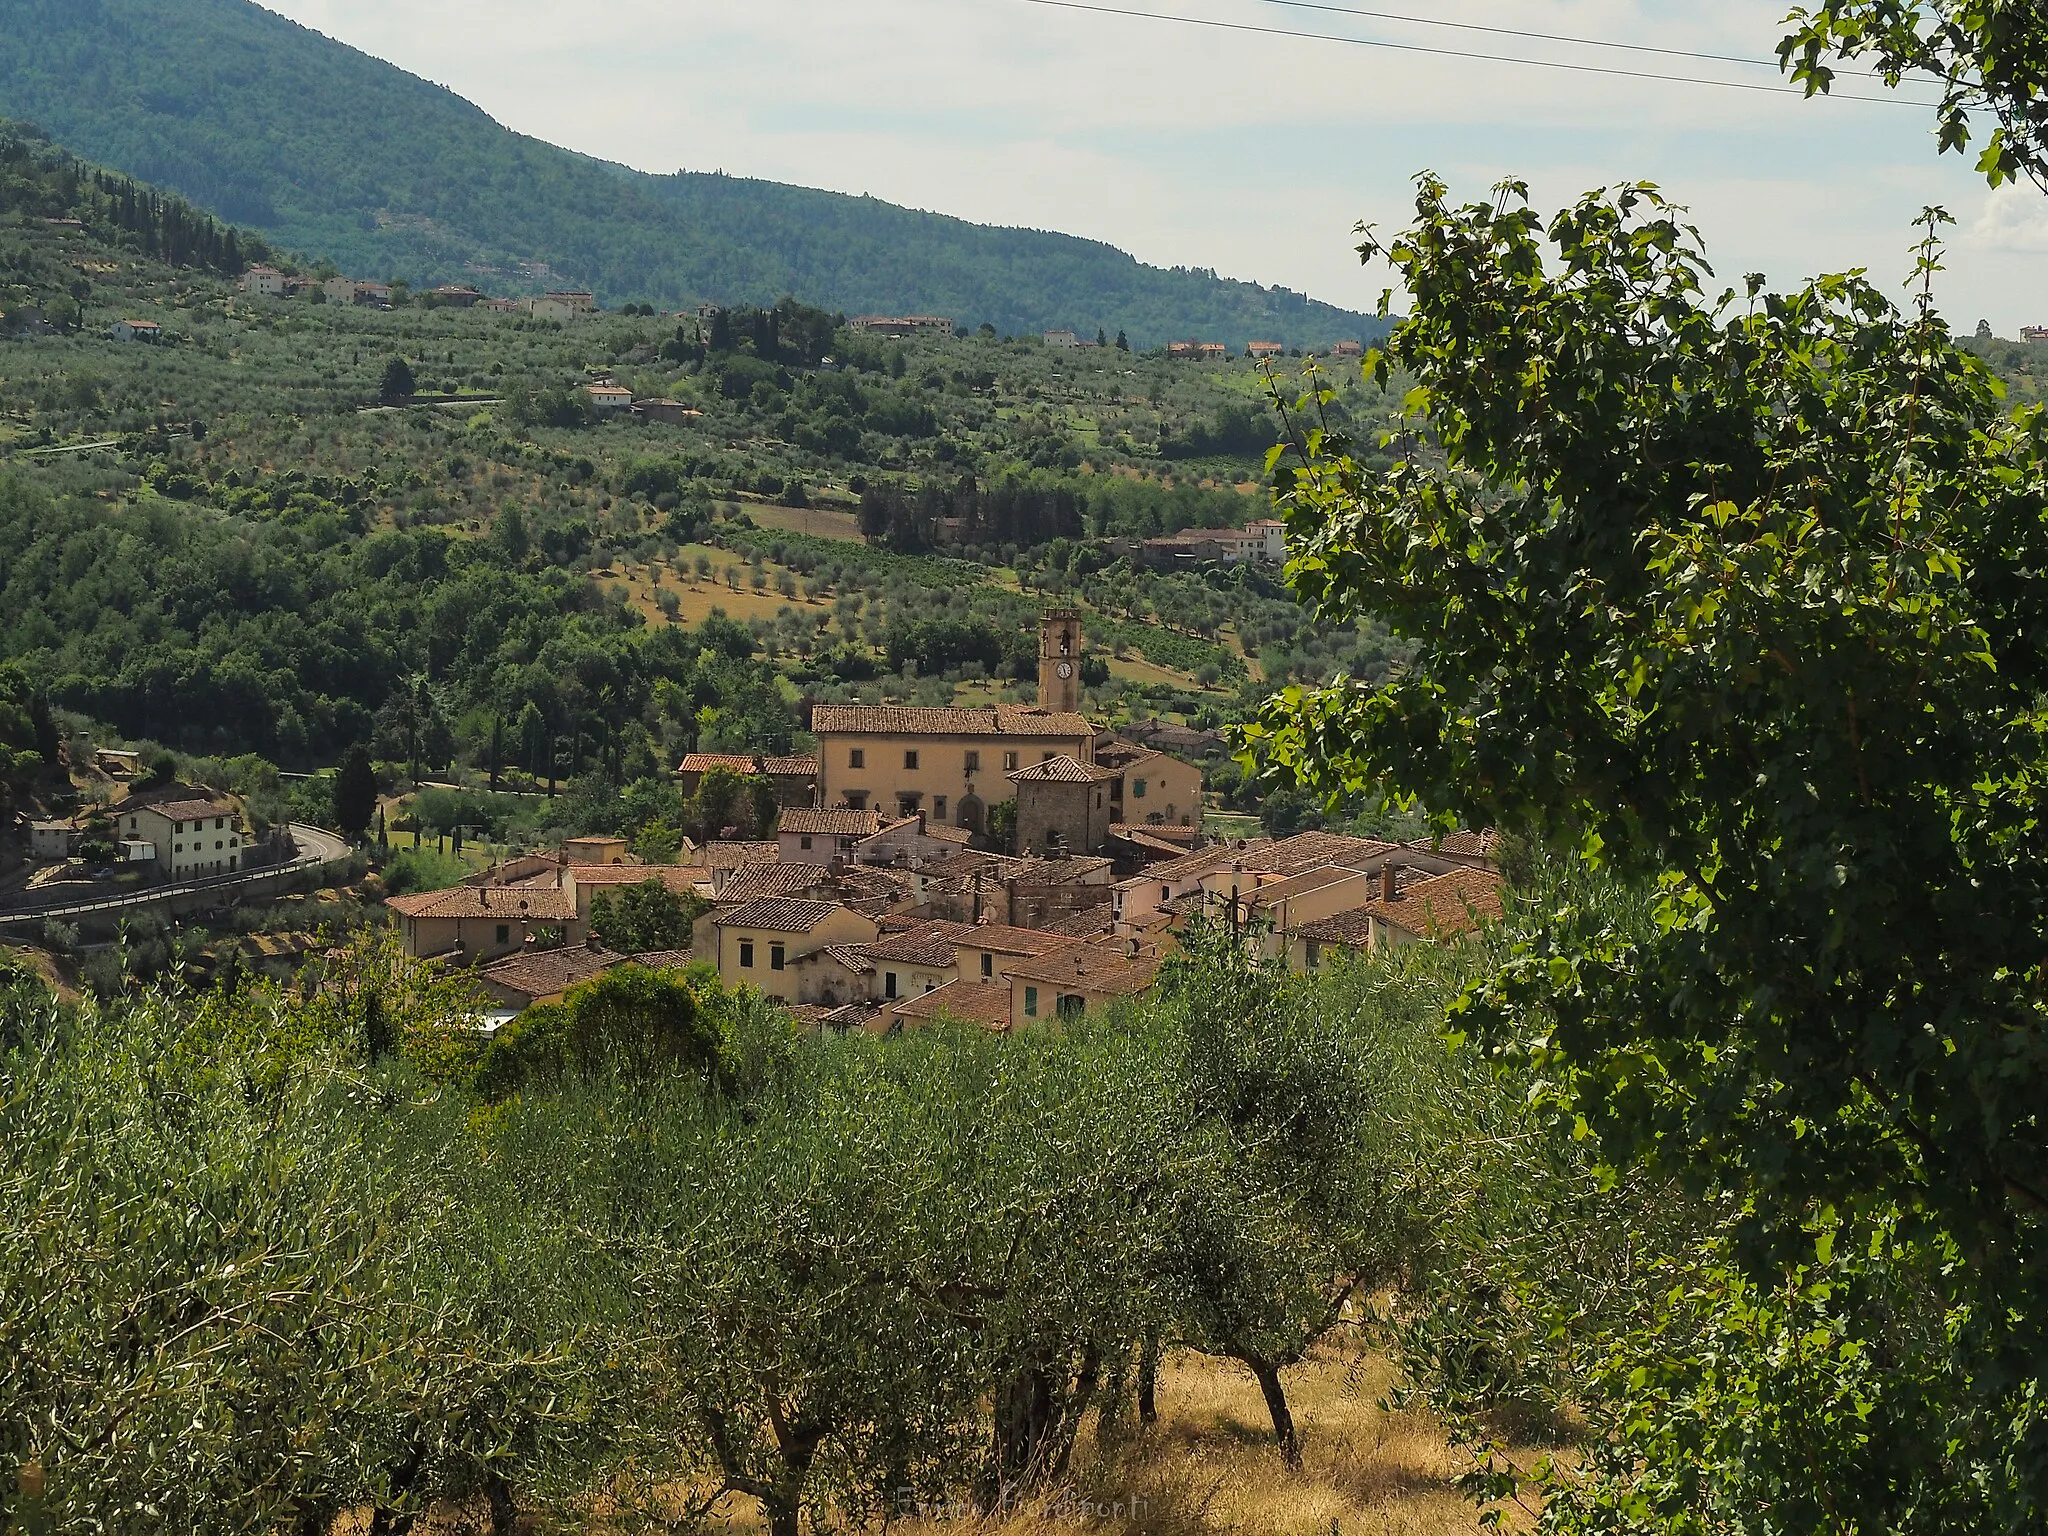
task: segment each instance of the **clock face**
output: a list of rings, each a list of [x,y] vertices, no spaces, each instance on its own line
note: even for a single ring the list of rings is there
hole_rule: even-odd
[[[1057,668],[1058,676],[1062,679],[1071,678],[1073,669],[1070,662],[1062,661]]]

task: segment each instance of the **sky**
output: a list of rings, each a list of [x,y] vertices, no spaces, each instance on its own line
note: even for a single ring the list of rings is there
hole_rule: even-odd
[[[1898,101],[1934,93],[1843,78],[1836,90],[1893,100],[1827,100],[1604,75],[1080,11],[1029,0],[298,0],[262,0],[273,10],[460,93],[514,130],[647,171],[714,170],[854,193],[983,222],[1051,229],[1108,241],[1153,264],[1205,267],[1369,310],[1391,277],[1358,261],[1356,224],[1397,232],[1412,214],[1414,173],[1434,170],[1462,198],[1481,199],[1504,176],[1527,181],[1536,207],[1550,211],[1594,187],[1649,180],[1687,208],[1723,281],[1761,270],[1779,288],[1817,273],[1863,268],[1903,300],[1915,214],[1937,203],[1957,218],[1936,300],[1958,327],[1987,318],[2000,336],[2048,319],[2048,198],[2030,185],[1989,191],[1963,155],[1936,156],[1931,112]],[[1787,0],[1328,0],[1332,5],[1769,61]],[[1100,5],[1229,23],[1682,76],[1781,85],[1774,70],[1376,19],[1266,0],[1099,0]]]

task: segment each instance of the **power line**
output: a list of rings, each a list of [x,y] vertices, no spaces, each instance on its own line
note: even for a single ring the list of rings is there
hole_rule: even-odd
[[[1365,9],[1310,0],[1263,0],[1268,4],[1289,8],[1337,14],[1375,20],[1545,41],[1576,46],[1610,49],[1780,70],[1779,61],[1544,32]]]
[[[1801,98],[1807,93],[1798,86],[1779,86],[1524,57],[1378,39],[1370,39],[1120,7],[1083,0],[1021,0],[1027,4],[1079,12],[1139,19],[1245,34],[1255,34],[1458,59],[1503,63],[1582,74],[1693,85]],[[1892,96],[1876,97],[1829,92],[1828,99],[1929,108],[1933,105]]]

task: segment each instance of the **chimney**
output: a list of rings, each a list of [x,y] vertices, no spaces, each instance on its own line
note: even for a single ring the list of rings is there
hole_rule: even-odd
[[[589,951],[594,953],[602,950],[601,936],[593,929],[587,936],[586,946]]]
[[[1134,960],[1139,956],[1140,943],[1137,937],[1133,936],[1126,940],[1126,953],[1128,958]]]
[[[916,812],[918,834],[921,838],[926,835],[927,827],[927,813],[923,808],[919,808]]]
[[[1391,861],[1383,865],[1381,873],[1381,899],[1386,902],[1393,902],[1399,899],[1398,884],[1398,866]]]

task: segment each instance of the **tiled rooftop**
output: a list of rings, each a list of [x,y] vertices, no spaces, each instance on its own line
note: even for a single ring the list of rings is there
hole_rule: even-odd
[[[713,922],[722,927],[745,928],[779,932],[801,933],[813,930],[841,908],[840,904],[782,897],[762,900],[715,916]]]
[[[814,711],[812,730],[818,736],[855,734],[881,735],[1077,737],[1092,741],[1096,729],[1083,715],[1006,706],[971,708],[850,705],[846,706],[821,706]]]
[[[447,890],[388,898],[385,905],[404,916],[416,919],[496,918],[553,922],[574,920],[576,913],[571,893],[559,889],[527,887],[503,888],[458,886]]]

